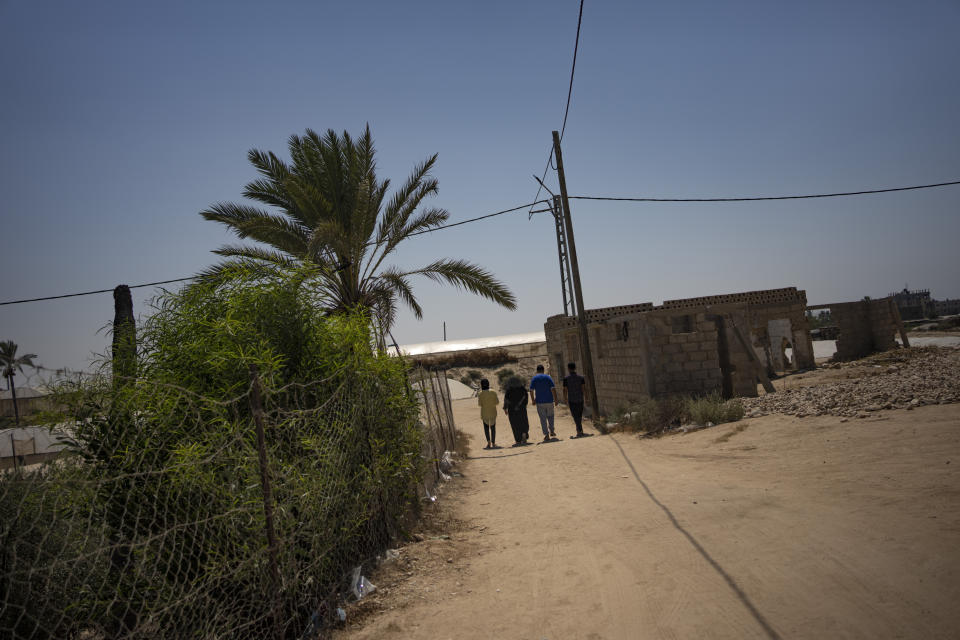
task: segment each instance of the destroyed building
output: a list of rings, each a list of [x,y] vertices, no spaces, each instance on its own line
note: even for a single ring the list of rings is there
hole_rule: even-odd
[[[837,359],[851,359],[894,347],[894,333],[903,326],[890,298],[808,307],[805,291],[792,287],[667,301],[659,306],[647,303],[587,310],[588,332],[601,411],[608,411],[625,406],[643,396],[720,392],[725,397],[757,395],[758,381],[769,388],[769,377],[778,372],[816,367],[806,310],[829,307],[838,323]],[[567,315],[550,316],[545,324],[548,359],[553,374],[563,376],[567,362],[582,363],[576,318]]]
[[[788,368],[812,368],[815,363],[806,315],[805,291],[789,288],[666,301],[660,306],[646,303],[587,311],[588,332],[601,409],[607,411],[626,405],[640,397],[674,394],[698,394],[719,391],[726,397],[757,395],[757,379],[764,380],[770,373]],[[548,355],[553,372],[563,372],[567,362],[582,362],[576,318],[559,315],[548,319],[545,325]]]

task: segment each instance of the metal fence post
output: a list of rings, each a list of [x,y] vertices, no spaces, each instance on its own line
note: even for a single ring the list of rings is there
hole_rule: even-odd
[[[446,376],[446,370],[443,370],[443,375],[439,369],[436,373],[439,393],[444,404],[444,408],[447,420],[447,429],[451,442],[451,451],[456,448],[456,435],[451,404],[449,387]]]
[[[266,535],[268,543],[268,553],[270,569],[274,592],[274,605],[273,618],[275,630],[275,637],[279,640],[283,637],[281,629],[280,613],[281,609],[280,605],[281,579],[278,558],[278,545],[275,530],[272,492],[268,468],[263,419],[263,410],[257,364],[250,364],[249,369],[251,381],[250,398],[250,404],[256,428],[257,443],[261,484],[262,488]]]
[[[433,376],[430,376],[428,371],[428,378],[430,382],[431,395],[434,404],[434,408],[438,423],[438,428],[442,436],[444,449],[451,449],[448,445],[448,435],[444,426],[443,414],[441,411],[438,398],[439,388],[435,386],[435,380]]]

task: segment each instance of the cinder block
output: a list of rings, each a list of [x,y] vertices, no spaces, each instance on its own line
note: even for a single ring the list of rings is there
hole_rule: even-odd
[[[687,371],[693,371],[697,370],[702,369],[702,362],[698,361],[688,361],[683,364],[683,369]]]

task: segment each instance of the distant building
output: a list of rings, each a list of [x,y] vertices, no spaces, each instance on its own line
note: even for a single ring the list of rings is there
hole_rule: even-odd
[[[933,302],[937,316],[956,315],[960,314],[960,299],[949,299],[940,301],[936,300]]]
[[[29,415],[38,411],[49,410],[52,406],[50,395],[44,390],[25,386],[16,388],[17,410],[21,416]],[[0,395],[0,417],[14,417],[15,413],[12,394],[10,390],[1,390]]]
[[[904,288],[901,292],[888,294],[894,301],[903,320],[916,320],[946,315],[955,315],[960,314],[960,299],[937,300],[932,297],[929,290],[924,289],[918,290],[911,290]]]
[[[934,316],[936,313],[934,301],[930,295],[930,291],[925,289],[921,290],[911,290],[904,288],[901,292],[888,294],[896,304],[902,320],[916,320]]]

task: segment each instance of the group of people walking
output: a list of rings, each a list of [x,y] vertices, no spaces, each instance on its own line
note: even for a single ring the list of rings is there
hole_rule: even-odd
[[[561,402],[553,378],[546,374],[543,365],[539,365],[527,388],[519,377],[513,375],[505,383],[502,409],[508,417],[514,439],[514,446],[527,445],[529,438],[529,424],[527,414],[528,401],[535,404],[543,435],[543,442],[548,442],[556,438],[555,423],[555,406]],[[584,437],[582,422],[586,384],[585,379],[577,373],[575,362],[568,363],[568,375],[563,379],[562,393],[564,402],[568,405],[576,426],[575,438]],[[496,419],[500,402],[497,393],[491,390],[488,379],[482,379],[478,398],[486,441],[485,449],[499,448],[496,444]]]

